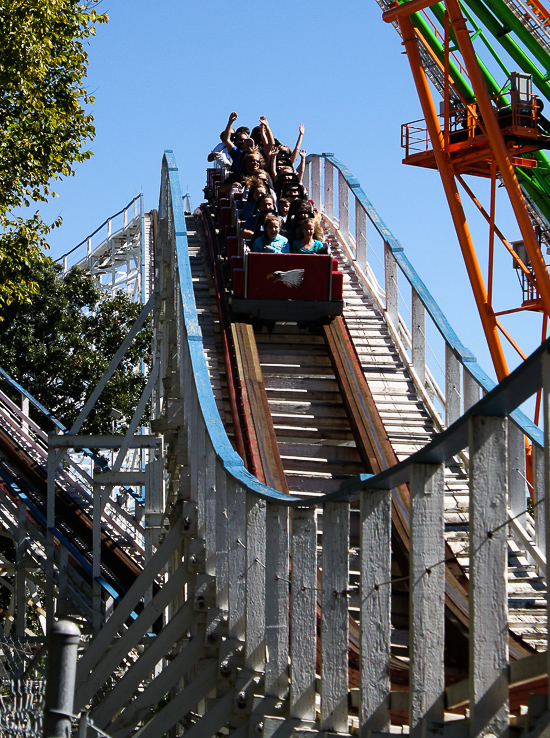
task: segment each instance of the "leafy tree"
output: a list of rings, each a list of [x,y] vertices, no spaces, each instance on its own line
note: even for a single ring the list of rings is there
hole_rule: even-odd
[[[15,379],[69,428],[73,423],[142,309],[141,305],[133,303],[122,292],[110,297],[100,290],[95,281],[81,270],[73,267],[62,279],[59,266],[46,259],[23,272],[24,277],[37,284],[38,290],[24,305],[11,304],[4,309],[4,320],[0,324],[0,366]],[[117,422],[118,431],[125,430],[135,410],[145,382],[140,370],[142,361],[150,362],[151,331],[146,327],[138,333],[83,427],[84,433],[111,433],[113,423],[112,408],[123,414]]]
[[[94,101],[83,87],[87,66],[86,39],[95,33],[95,24],[105,22],[108,16],[95,13],[94,5],[97,0],[0,0],[0,310],[12,301],[28,300],[38,287],[24,275],[30,263],[44,261],[43,249],[47,248],[46,237],[51,228],[60,225],[60,219],[51,225],[46,224],[37,212],[29,216],[19,210],[30,206],[32,202],[45,201],[51,196],[50,181],[74,174],[73,165],[90,157],[91,152],[82,150],[85,141],[94,137],[93,117],[82,108]]]

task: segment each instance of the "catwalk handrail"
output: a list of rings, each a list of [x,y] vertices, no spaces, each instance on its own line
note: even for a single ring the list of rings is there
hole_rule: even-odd
[[[69,434],[69,429],[60,421],[28,391],[24,388],[15,380],[0,366],[0,376],[12,390],[20,393],[22,399],[26,399],[30,405],[34,406],[45,418],[55,426],[59,434]],[[84,455],[88,457],[100,468],[105,471],[110,471],[109,464],[94,452],[88,448],[82,448],[81,450]],[[131,488],[124,485],[119,485],[122,489],[136,499],[140,499],[140,496]]]
[[[135,212],[136,210],[136,202],[138,201],[142,202],[143,194],[141,193],[134,197],[125,207],[109,217],[90,234],[79,243],[68,251],[56,259],[55,262],[59,263],[75,252],[78,249],[89,241],[107,225],[120,215],[124,214],[126,219],[126,212],[133,206]],[[136,219],[140,215],[136,212],[131,220]],[[126,221],[123,226],[126,227]]]

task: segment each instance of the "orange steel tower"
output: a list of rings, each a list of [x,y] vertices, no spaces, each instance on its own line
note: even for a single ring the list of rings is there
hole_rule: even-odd
[[[405,163],[439,170],[482,324],[499,382],[508,374],[501,338],[507,339],[521,357],[525,358],[521,348],[499,320],[501,315],[524,310],[537,311],[543,315],[543,339],[550,310],[550,278],[541,250],[538,228],[533,225],[516,169],[530,170],[537,167],[537,152],[550,146],[550,134],[540,125],[542,105],[536,96],[531,94],[529,75],[512,73],[509,90],[491,96],[458,0],[446,0],[445,4],[437,3],[439,10],[444,8],[442,54],[435,53],[418,24],[413,24],[411,16],[433,5],[433,0],[409,0],[400,4],[395,3],[382,14],[385,21],[398,23],[426,122],[403,125],[403,144],[406,150]],[[521,273],[524,287],[522,305],[498,312],[493,309],[493,263],[495,238],[499,239],[513,258],[516,269]],[[487,284],[483,277],[459,192],[459,183],[489,223],[489,264]],[[498,179],[504,184],[523,239],[518,245],[509,243],[495,223],[495,198]],[[487,213],[464,179],[465,173],[491,178],[491,203]],[[442,116],[438,116],[424,65],[427,55],[437,67],[443,84]],[[463,87],[456,84],[450,68],[458,68],[455,51],[461,52],[460,73],[467,77],[474,96],[465,96]]]

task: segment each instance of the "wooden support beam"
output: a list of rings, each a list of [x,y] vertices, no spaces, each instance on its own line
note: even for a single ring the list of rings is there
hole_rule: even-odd
[[[317,647],[317,533],[315,508],[294,508],[291,515],[292,529],[292,559],[294,563],[292,569],[291,639],[290,652],[291,660],[291,684],[290,707],[291,717],[303,720],[315,720],[315,683]]]
[[[265,607],[266,629],[266,648],[267,658],[265,678],[265,695],[282,699],[286,694],[288,687],[289,611],[289,508],[268,502],[266,520],[267,537],[266,554],[266,592]]]
[[[508,678],[507,647],[508,639],[507,580],[507,512],[506,505],[507,483],[507,419],[500,417],[475,417],[470,420],[470,508],[469,512],[470,586],[470,735],[474,737],[491,733],[502,737],[508,729]]]
[[[409,696],[410,734],[415,738],[422,738],[426,729],[426,721],[443,721],[443,698],[445,686],[444,662],[445,602],[444,490],[444,465],[414,464],[411,470],[410,492],[411,496],[410,519],[409,599],[410,603],[409,648],[410,667]]]
[[[348,571],[349,545],[349,503],[326,503],[323,512],[323,566],[322,589],[321,630],[321,726],[323,730],[348,733],[348,650],[349,630],[348,597],[349,575]]]
[[[390,710],[391,608],[391,491],[367,490],[361,493],[361,534],[360,557],[361,597],[361,672],[360,676],[361,694],[359,721],[361,737],[366,738],[372,731],[383,732],[389,730]]]
[[[246,589],[246,494],[239,486],[228,481],[227,490],[227,503],[228,517],[227,521],[228,533],[228,577],[230,585],[228,589],[229,629],[229,637],[235,639],[244,641],[245,635]]]
[[[247,494],[246,499],[246,514],[247,518],[246,531],[246,625],[245,664],[248,669],[259,672],[265,668],[266,624],[265,604],[266,596],[266,505],[264,501]]]

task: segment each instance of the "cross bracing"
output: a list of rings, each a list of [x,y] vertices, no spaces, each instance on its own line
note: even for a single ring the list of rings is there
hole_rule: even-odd
[[[548,438],[515,408],[540,385],[546,371],[546,346],[496,390],[453,332],[396,241],[348,170],[330,154],[308,160],[308,184],[323,215],[332,250],[346,274],[346,322],[376,410],[370,422],[385,426],[388,442],[378,473],[357,475],[352,453],[359,446],[337,410],[335,380],[317,339],[285,327],[286,356],[277,343],[278,330],[255,337],[262,377],[291,494],[284,495],[255,479],[234,451],[225,366],[217,354],[218,314],[211,306],[207,239],[218,235],[215,209],[205,205],[201,216],[183,212],[175,159],[168,152],[164,163],[155,251],[155,291],[143,310],[152,309],[155,327],[151,430],[142,436],[87,438],[76,428],[49,435],[38,452],[38,431],[14,402],[3,410],[18,457],[48,471],[48,501],[43,516],[22,489],[29,470],[16,478],[14,465],[4,471],[0,513],[18,554],[3,570],[16,573],[10,617],[18,633],[33,606],[46,628],[62,612],[77,618],[86,634],[78,669],[75,712],[87,711],[96,726],[113,736],[161,736],[170,731],[200,736],[381,732],[409,729],[431,735],[467,731],[505,736],[512,718],[517,728],[540,719],[523,685],[536,690],[546,672],[545,645],[546,584],[543,451]],[[58,461],[64,448],[114,450],[110,469],[93,466],[88,474],[89,493],[77,487],[73,468]],[[528,485],[517,448],[518,433],[529,435],[535,447],[534,509],[526,511]],[[151,453],[145,468],[127,474],[116,468],[121,446],[125,455],[140,447]],[[429,321],[435,322],[443,341],[442,357],[430,367]],[[74,529],[66,494],[90,522],[88,552],[83,529]],[[358,398],[367,396],[359,373],[346,375]],[[395,537],[395,526],[407,530],[412,544],[407,553]],[[124,483],[132,506],[105,492]],[[308,415],[317,418],[317,440],[305,440]],[[330,435],[319,421],[332,405]],[[470,595],[455,577],[460,571],[470,579]],[[280,396],[281,390],[312,393],[305,398]],[[488,704],[483,694],[498,683],[497,697]],[[38,581],[38,601],[25,602]],[[131,498],[135,485],[144,491],[140,499]],[[410,299],[413,319],[402,308]],[[307,363],[315,367],[311,381],[307,376]]]

